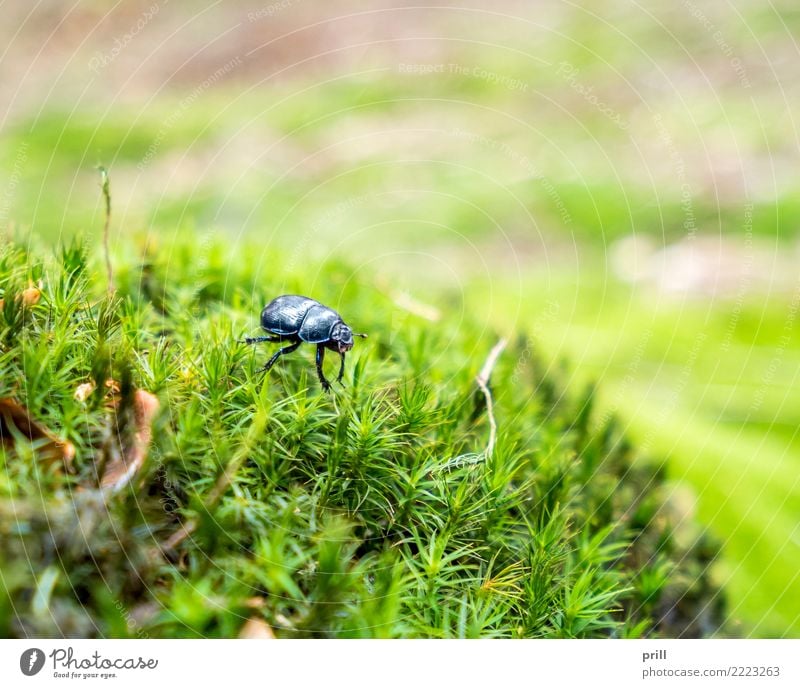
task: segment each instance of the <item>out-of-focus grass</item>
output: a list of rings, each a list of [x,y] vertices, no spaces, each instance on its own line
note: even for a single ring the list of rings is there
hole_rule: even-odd
[[[640,170],[625,131],[604,131],[608,123],[590,109],[579,123],[568,123],[551,115],[529,122],[505,121],[500,127],[477,112],[464,112],[460,99],[479,100],[486,87],[453,93],[442,102],[430,101],[430,86],[389,92],[381,74],[362,86],[328,84],[273,97],[203,95],[202,107],[185,108],[180,100],[163,99],[143,113],[86,111],[77,116],[55,111],[21,122],[5,133],[0,164],[11,173],[20,154],[26,158],[15,185],[13,220],[47,235],[91,226],[97,207],[88,168],[100,161],[114,166],[118,203],[128,223],[163,226],[194,223],[224,227],[231,231],[261,231],[278,241],[314,224],[318,240],[329,243],[340,230],[329,216],[348,221],[348,234],[365,226],[376,236],[382,222],[396,222],[390,235],[398,244],[458,242],[459,237],[484,237],[499,229],[536,238],[540,233],[599,245],[634,232],[675,239],[691,232],[735,234],[741,231],[741,200],[719,198],[720,188],[693,196],[689,212],[679,183],[668,175],[658,180]],[[800,201],[791,188],[774,198],[752,201],[752,234],[793,238],[800,223]],[[650,131],[654,153],[669,159],[672,144],[658,143],[659,128],[645,118],[635,136],[645,138]],[[419,115],[419,99],[438,111],[432,121]],[[614,146],[616,155],[610,158],[607,146]]]
[[[591,275],[530,284],[524,293],[542,295],[529,301],[527,315],[536,326],[536,341],[554,357],[567,355],[578,371],[572,382],[578,388],[588,379],[603,381],[599,388],[600,407],[629,419],[628,428],[642,451],[670,457],[668,473],[677,483],[693,486],[697,515],[722,541],[726,564],[724,576],[731,595],[731,614],[750,634],[772,636],[795,633],[800,617],[795,562],[800,544],[797,516],[800,511],[800,480],[798,470],[800,392],[797,385],[800,368],[800,333],[792,327],[792,310],[786,307],[787,296],[735,301],[664,300],[618,285],[593,284]]]

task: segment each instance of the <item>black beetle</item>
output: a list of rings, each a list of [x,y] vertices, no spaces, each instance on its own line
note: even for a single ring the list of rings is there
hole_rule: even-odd
[[[267,341],[272,342],[289,341],[291,344],[278,350],[259,371],[269,371],[280,356],[296,350],[303,342],[317,344],[316,369],[321,385],[326,392],[330,390],[330,384],[324,375],[322,367],[326,347],[340,354],[341,362],[337,382],[342,383],[345,363],[345,353],[353,347],[354,336],[367,338],[367,334],[354,334],[337,312],[313,299],[298,295],[282,295],[272,300],[261,312],[261,327],[275,336],[245,338],[244,343],[253,344]]]

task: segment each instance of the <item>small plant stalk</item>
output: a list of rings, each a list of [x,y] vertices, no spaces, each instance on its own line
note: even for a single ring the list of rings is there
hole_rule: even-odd
[[[113,277],[113,273],[110,255],[109,243],[109,239],[111,215],[111,201],[109,177],[105,167],[99,165],[98,169],[101,176],[101,188],[105,202],[105,214],[103,234],[103,241],[104,251],[107,273],[107,286],[109,295],[115,291]]]

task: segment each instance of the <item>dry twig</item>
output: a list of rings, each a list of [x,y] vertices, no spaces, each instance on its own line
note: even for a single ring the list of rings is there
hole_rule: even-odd
[[[485,455],[488,459],[492,455],[496,441],[497,427],[494,415],[492,396],[488,386],[490,376],[499,356],[505,348],[507,344],[507,340],[503,337],[495,345],[490,352],[480,372],[476,377],[477,384],[483,393],[486,401],[487,412],[490,428],[489,438],[485,452]]]

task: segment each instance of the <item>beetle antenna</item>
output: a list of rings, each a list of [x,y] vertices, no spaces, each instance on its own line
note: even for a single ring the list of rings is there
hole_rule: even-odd
[[[361,333],[354,333],[354,336],[362,337],[363,338],[367,338],[368,336],[367,334]]]

